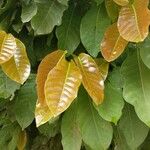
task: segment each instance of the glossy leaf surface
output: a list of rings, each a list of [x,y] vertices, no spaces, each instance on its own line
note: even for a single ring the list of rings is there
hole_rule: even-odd
[[[133,4],[130,4],[121,8],[119,15],[118,22],[118,29],[121,36],[126,40],[132,42],[139,42],[144,41],[144,39],[148,36],[150,20],[150,12],[148,8],[147,9],[149,0],[134,0]]]
[[[80,71],[73,61],[69,62],[64,58],[66,57],[62,57],[59,61],[57,65],[50,71],[47,77],[47,79],[45,83],[45,90],[44,88],[45,94],[45,98],[48,106],[53,116],[57,116],[67,109],[75,98],[77,97],[77,94],[79,86],[80,86],[82,77]]]
[[[2,69],[8,77],[17,82],[22,84],[26,81],[29,76],[30,72],[30,63],[26,53],[26,50],[24,45],[20,40],[16,39],[16,41],[17,47],[13,57],[8,61],[6,63],[2,64]]]
[[[128,4],[129,4],[129,0],[112,0],[119,5],[124,6]]]
[[[101,46],[101,52],[103,56],[105,59],[106,60],[109,62],[114,60],[120,56],[123,52],[128,42],[121,37],[118,30],[117,25],[115,22],[114,24],[113,24],[106,30],[104,38],[102,41]]]
[[[3,31],[0,31],[0,64],[2,64],[8,61],[14,54],[16,50],[16,43],[15,39],[11,34],[7,34]]]
[[[94,60],[93,59],[93,58],[86,54],[82,53],[77,57],[79,58],[76,58],[76,62],[80,69],[82,74],[82,82],[85,88],[93,100],[96,105],[100,105],[98,104],[102,103],[104,96],[104,80],[102,76],[100,71],[99,70],[98,66]]]

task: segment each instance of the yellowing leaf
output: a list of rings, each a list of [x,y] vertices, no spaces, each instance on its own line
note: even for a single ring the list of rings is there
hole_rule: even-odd
[[[80,71],[73,61],[69,62],[65,60],[65,57],[64,57],[62,58],[61,58],[57,65],[49,72],[47,79],[45,83],[45,95],[46,101],[49,107],[49,108],[53,115],[55,117],[60,114],[68,108],[72,102],[77,96],[78,89],[81,83],[82,75],[81,77]]]
[[[132,4],[130,4],[121,8],[119,15],[118,22],[118,29],[120,34],[125,40],[133,42],[139,42],[144,40],[147,36],[149,31],[150,17],[150,12],[148,8],[147,9],[149,0],[134,0],[134,3]]]
[[[2,69],[8,77],[17,82],[23,84],[27,79],[30,73],[30,64],[27,56],[25,47],[24,45],[20,40],[16,39],[16,41],[17,47],[13,57],[8,61],[2,64]]]
[[[76,59],[76,62],[78,65],[82,74],[82,82],[85,88],[95,103],[97,105],[101,103],[102,103],[102,102],[104,98],[104,80],[98,67],[94,60],[89,55],[82,53],[78,56],[78,59]]]
[[[109,63],[103,59],[102,58],[99,58],[95,59],[95,61],[98,66],[100,72],[103,79],[106,80],[108,73],[109,67]]]
[[[36,124],[37,127],[45,123],[51,118],[52,118],[52,114],[48,107],[45,99],[44,88],[45,82],[47,78],[47,76],[50,71],[50,70],[54,68],[58,62],[60,58],[64,56],[66,52],[60,50],[56,50],[58,51],[55,51],[46,56],[41,62],[38,68],[37,78],[36,79],[37,87],[38,101],[37,103],[35,112]]]
[[[26,131],[21,131],[19,135],[17,146],[18,150],[24,150],[27,140],[27,138]]]
[[[0,64],[4,63],[10,59],[14,54],[16,50],[16,43],[15,38],[10,34],[6,34],[4,31],[0,31]]]
[[[101,52],[103,56],[105,59],[106,60],[109,62],[114,60],[120,56],[124,50],[126,46],[129,43],[121,37],[118,31],[117,24],[115,23],[113,24],[106,30],[104,38],[101,44]]]
[[[129,0],[112,0],[119,5],[124,6],[128,4],[129,2]]]

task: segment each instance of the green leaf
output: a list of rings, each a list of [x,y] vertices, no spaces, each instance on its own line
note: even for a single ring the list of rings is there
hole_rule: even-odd
[[[77,4],[71,4],[68,10],[65,12],[63,17],[61,26],[57,27],[56,33],[58,40],[58,48],[60,49],[67,50],[70,54],[74,52],[75,48],[76,49],[80,42],[80,33],[79,29],[80,25],[81,16],[78,11],[78,9],[76,5]]]
[[[35,2],[33,1],[32,1],[27,5],[22,5],[22,9],[21,18],[23,23],[28,22],[34,17],[32,16],[35,16],[37,12],[37,7]]]
[[[145,41],[143,43],[140,49],[140,55],[142,60],[146,66],[150,69],[150,34]]]
[[[149,129],[144,123],[140,121],[135,112],[133,107],[130,105],[126,105],[126,107],[124,109],[123,114],[119,122],[119,126],[118,124],[120,130],[124,136],[128,145],[131,150],[137,149],[143,142],[147,136],[149,131]]]
[[[16,118],[18,122],[22,128],[23,129],[30,125],[32,122],[34,118],[35,105],[36,103],[37,98],[35,86],[35,75],[31,75],[27,81],[21,88],[18,92],[18,93],[15,99],[14,111],[16,116]]]
[[[53,29],[55,25],[60,25],[61,23],[61,19],[64,11],[67,7],[66,6],[59,3],[55,0],[50,0],[52,1],[48,1],[45,3],[37,3],[38,11],[37,9],[37,14],[32,18],[31,23],[32,26],[35,32],[35,34],[47,34],[51,32],[52,32]]]
[[[2,98],[6,99],[10,97],[11,99],[14,95],[15,91],[19,89],[20,88],[20,84],[17,83],[13,81],[5,75],[2,71],[1,69],[0,71],[0,98]]]
[[[68,4],[68,0],[57,0],[58,2],[62,4],[67,6]]]
[[[56,136],[56,134],[58,134],[60,130],[60,124],[59,117],[55,117],[57,118],[52,119],[48,122],[38,127],[38,129],[40,132],[42,134],[48,137],[49,138]]]
[[[147,137],[143,143],[139,148],[138,150],[149,150],[150,146],[150,131]]]
[[[132,53],[134,54],[130,54],[125,61],[122,66],[121,71],[124,79],[123,92],[124,99],[129,103],[133,105],[138,116],[142,121],[150,127],[150,83],[150,70],[145,66],[140,57],[140,52],[141,51],[137,50]]]
[[[94,1],[98,4],[97,5],[101,4],[104,0],[96,0]]]
[[[84,46],[88,52],[88,53],[94,57],[96,57],[100,51],[100,42],[101,42],[104,35],[104,33],[106,29],[110,23],[110,21],[108,17],[106,12],[104,4],[99,6],[93,5],[89,11],[88,9],[88,11],[82,19],[80,28],[80,32],[81,40]]]
[[[62,119],[61,131],[62,135],[62,141],[63,149],[66,150],[70,150],[71,147],[71,150],[80,150],[81,148],[82,140],[77,121],[78,116],[77,115],[77,101],[75,101],[65,113]]]
[[[108,82],[106,82],[105,85],[105,93],[104,102],[100,105],[97,107],[96,108],[101,117],[107,121],[112,122],[116,124],[117,124],[117,123],[120,118],[122,114],[122,110],[124,105],[124,101],[122,95],[122,91],[118,90],[114,87]]]
[[[0,130],[0,149],[5,150],[14,150],[16,149],[18,140],[19,134],[21,130],[19,126],[16,122],[13,123],[9,121],[4,120],[6,121],[1,124],[0,122],[1,127]]]
[[[92,150],[103,150],[108,148],[111,142],[112,138],[112,134],[113,130],[112,129],[111,124],[101,118],[98,113],[95,109],[92,104],[92,101],[84,89],[80,89],[78,97],[78,120],[81,133],[84,143],[89,146]]]

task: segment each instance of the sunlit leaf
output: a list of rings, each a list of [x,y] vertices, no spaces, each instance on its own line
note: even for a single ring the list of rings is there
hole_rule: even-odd
[[[51,53],[44,58],[41,62],[38,68],[37,79],[36,78],[37,87],[38,101],[36,107],[35,115],[36,121],[36,125],[39,126],[42,124],[43,124],[49,120],[52,116],[52,115],[47,105],[45,98],[44,92],[44,88],[45,82],[47,78],[47,76],[51,69],[53,69],[56,65],[61,57],[65,55],[65,52],[60,50],[56,51],[53,51],[55,52]]]
[[[94,59],[94,60],[98,66],[100,72],[102,77],[103,77],[104,80],[106,80],[108,73],[109,67],[109,63],[103,59],[101,58],[96,58],[98,59]]]
[[[121,72],[123,76],[124,81],[123,90],[123,95],[125,100],[129,103],[133,105],[138,116],[146,125],[150,127],[150,91],[150,69],[145,66],[140,57],[140,51],[138,50],[134,51],[132,48],[131,50],[135,52],[134,53],[129,55],[122,65]]]
[[[117,24],[115,23],[113,24],[106,30],[104,38],[101,44],[101,50],[102,54],[106,61],[107,60],[109,62],[114,60],[120,56],[124,50],[128,42],[121,37],[118,31]]]
[[[128,4],[129,2],[129,0],[112,0],[119,5],[124,6]]]
[[[93,58],[86,54],[82,53],[77,57],[79,58],[76,58],[76,62],[79,67],[82,74],[82,82],[85,88],[95,103],[97,105],[101,103],[102,103],[104,96],[104,80],[102,76],[100,71],[99,70],[98,66],[94,60],[93,59]]]
[[[14,54],[16,50],[16,43],[15,38],[10,34],[6,34],[4,31],[0,31],[0,64],[4,63],[10,59]]]
[[[69,62],[64,58],[66,57],[62,57],[59,61],[57,65],[50,71],[47,77],[47,79],[45,83],[45,98],[50,110],[53,115],[53,116],[57,116],[67,109],[70,105],[72,102],[77,96],[78,89],[81,83],[82,75],[81,77],[80,71],[73,61]]]
[[[18,150],[24,150],[27,140],[27,137],[25,129],[24,131],[21,131],[19,135],[17,146]]]
[[[150,12],[148,8],[147,9],[149,0],[134,0],[134,3],[132,4],[130,4],[121,8],[119,15],[118,22],[118,27],[120,35],[126,40],[128,41],[135,42],[139,42],[144,40],[147,36],[149,31],[150,17]]]
[[[16,39],[16,41],[17,47],[13,57],[8,61],[6,63],[2,64],[2,69],[8,77],[17,82],[23,84],[27,79],[30,73],[30,64],[27,56],[25,47],[24,45],[20,40]]]

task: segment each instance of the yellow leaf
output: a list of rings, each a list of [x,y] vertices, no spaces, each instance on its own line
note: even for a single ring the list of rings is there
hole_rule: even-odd
[[[77,96],[78,89],[81,83],[82,77],[79,69],[72,60],[71,62],[66,61],[65,57],[64,57],[62,58],[61,58],[57,65],[49,72],[47,79],[45,83],[45,95],[46,101],[49,107],[49,108],[53,115],[55,117],[62,113],[63,112],[69,107],[72,102]]]
[[[95,61],[94,62],[93,58],[86,54],[82,53],[81,53],[76,60],[76,62],[80,69],[82,76],[82,81],[83,85],[97,106],[98,105],[103,102],[104,96],[104,80]]]
[[[109,63],[103,59],[101,58],[96,58],[95,61],[98,66],[100,72],[103,79],[104,80],[106,80],[108,73],[109,67]]]
[[[3,31],[0,31],[0,64],[4,63],[9,60],[10,60],[11,56],[12,58],[16,50],[16,43],[15,39],[11,34],[7,34]]]
[[[124,6],[128,4],[129,2],[129,0],[112,0],[119,5]]]
[[[125,48],[128,43],[128,42],[121,37],[118,31],[117,24],[115,23],[113,24],[109,27],[108,28],[105,33],[104,38],[102,41],[101,46],[101,52],[102,54],[106,61],[107,60],[109,62],[110,62],[116,59],[117,58],[121,55]]]
[[[27,56],[25,47],[24,45],[20,40],[16,39],[16,41],[17,47],[13,57],[9,60],[6,62],[2,64],[2,69],[8,77],[17,82],[23,84],[27,79],[30,73],[30,64]]]
[[[36,125],[37,127],[45,123],[51,118],[53,117],[51,112],[48,107],[45,99],[44,88],[45,82],[47,78],[47,76],[51,69],[53,69],[56,65],[60,59],[62,57],[67,53],[65,52],[60,50],[56,50],[58,51],[55,51],[46,56],[41,62],[38,68],[37,77],[36,79],[37,87],[38,101],[36,107],[35,113]]]
[[[17,146],[18,150],[24,150],[27,140],[27,138],[26,131],[21,131],[19,135]]]
[[[150,12],[148,8],[148,6],[149,0],[134,0],[134,3],[132,4],[130,4],[121,8],[119,15],[118,22],[118,29],[120,34],[125,40],[133,42],[140,42],[144,40],[147,36],[149,32],[150,16]]]

